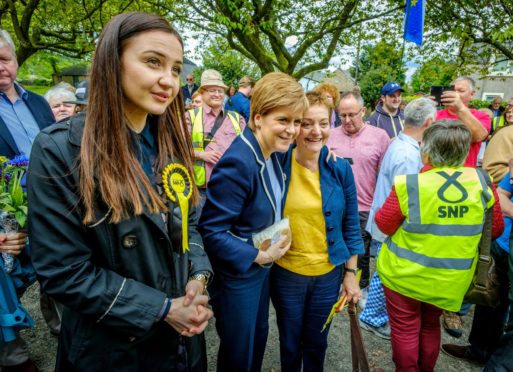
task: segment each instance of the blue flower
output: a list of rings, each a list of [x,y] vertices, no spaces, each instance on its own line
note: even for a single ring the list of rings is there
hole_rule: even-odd
[[[8,165],[21,168],[27,168],[29,163],[29,158],[27,155],[23,154],[15,156],[16,157],[12,159],[5,163]]]

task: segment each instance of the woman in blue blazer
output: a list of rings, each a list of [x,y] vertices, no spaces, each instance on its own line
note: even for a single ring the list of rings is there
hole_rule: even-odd
[[[252,96],[249,125],[225,153],[214,169],[207,190],[207,198],[200,220],[200,232],[204,240],[205,248],[214,269],[214,277],[210,287],[211,301],[216,319],[216,328],[220,338],[220,346],[218,356],[218,371],[260,371],[268,333],[269,289],[269,269],[272,263],[283,255],[290,246],[290,241],[284,238],[272,245],[265,252],[254,248],[252,236],[280,220],[282,201],[285,190],[284,177],[276,152],[286,152],[297,135],[303,115],[308,105],[301,85],[294,78],[282,73],[269,73],[256,83]]]
[[[276,311],[280,338],[281,370],[286,371],[322,371],[327,344],[327,331],[321,332],[332,306],[337,300],[342,283],[341,295],[347,295],[347,299],[356,303],[360,296],[360,289],[356,277],[357,255],[363,253],[363,244],[360,232],[355,183],[349,163],[343,159],[333,159],[325,145],[329,136],[331,107],[321,93],[309,92],[307,96],[310,106],[304,117],[296,145],[288,151],[283,160],[286,177],[285,197],[283,201],[283,215],[289,218],[292,237],[292,244],[286,255],[277,261],[271,270],[270,280],[271,296]]]

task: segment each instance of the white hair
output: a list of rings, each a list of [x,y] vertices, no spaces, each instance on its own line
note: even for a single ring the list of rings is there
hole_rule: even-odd
[[[54,99],[55,98],[59,99],[60,98],[63,102],[66,101],[76,101],[77,99],[74,93],[70,91],[67,89],[60,87],[55,87],[51,89],[44,95],[44,97],[50,104],[50,100]]]
[[[15,55],[16,50],[15,45],[11,36],[6,30],[0,29],[0,46],[3,46],[4,43],[8,45],[11,48],[13,56],[16,58],[16,53]]]
[[[404,111],[405,125],[412,127],[419,127],[423,125],[428,118],[436,119],[436,108],[435,103],[431,99],[425,98],[419,98],[412,101],[406,106]]]

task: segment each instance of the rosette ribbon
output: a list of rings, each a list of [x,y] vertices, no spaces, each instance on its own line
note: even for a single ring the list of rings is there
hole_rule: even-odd
[[[188,238],[188,226],[189,204],[189,200],[192,195],[192,182],[188,171],[182,164],[176,163],[172,163],[167,165],[162,174],[163,184],[164,190],[168,198],[174,203],[178,203],[181,212],[182,238],[182,249],[183,253],[189,251]]]

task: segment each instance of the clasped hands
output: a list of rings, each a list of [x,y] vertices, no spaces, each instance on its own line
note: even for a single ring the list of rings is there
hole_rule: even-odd
[[[0,233],[0,253],[6,253],[10,254],[14,256],[19,255],[25,247],[27,240],[27,233],[17,232],[19,233]]]
[[[171,307],[165,319],[166,322],[174,328],[177,332],[183,336],[190,337],[200,334],[205,330],[209,319],[213,317],[213,312],[208,306],[208,296],[202,294],[204,290],[203,285],[199,280],[192,280],[187,283],[185,296],[172,299]]]

